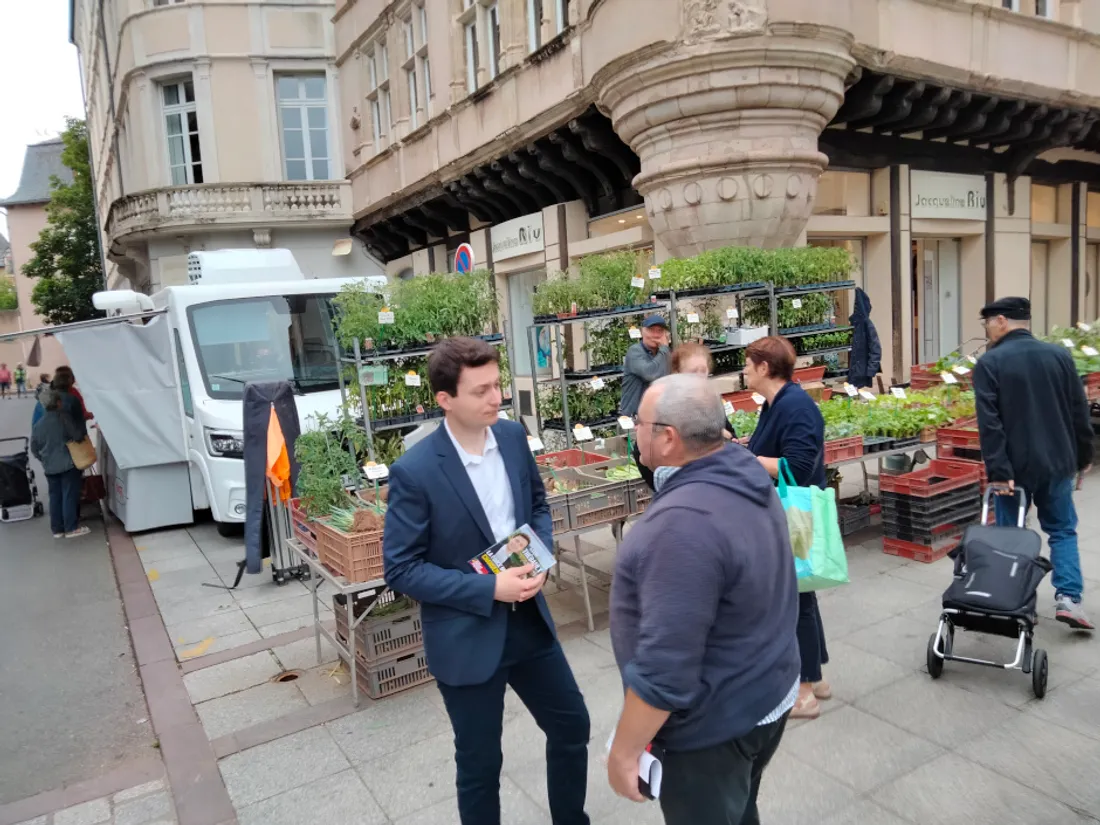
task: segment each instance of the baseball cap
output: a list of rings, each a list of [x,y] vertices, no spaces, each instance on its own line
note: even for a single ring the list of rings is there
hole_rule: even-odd
[[[1025,321],[1031,319],[1031,309],[1030,302],[1027,298],[1019,297],[1005,297],[992,302],[983,307],[980,312],[980,316],[985,319],[1003,316],[1007,319]]]
[[[658,314],[654,314],[645,318],[641,325],[643,328],[647,328],[657,326],[668,328],[668,324],[664,317]]]

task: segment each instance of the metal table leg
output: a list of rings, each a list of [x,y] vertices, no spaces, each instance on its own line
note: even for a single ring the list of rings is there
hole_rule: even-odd
[[[316,575],[311,575],[309,581],[309,585],[313,600],[313,606],[314,626],[317,661],[318,665],[323,664],[319,610],[319,588],[321,581],[321,577]]]
[[[587,619],[588,628],[590,632],[594,632],[594,619],[592,610],[588,585],[588,575],[586,566],[583,560],[583,551],[581,547],[581,538],[577,534],[574,538],[574,545],[581,577],[581,584]]]
[[[357,626],[354,615],[354,599],[350,594],[346,600],[348,636],[349,667],[354,707],[360,707],[360,695],[358,689],[358,683],[356,661]]]

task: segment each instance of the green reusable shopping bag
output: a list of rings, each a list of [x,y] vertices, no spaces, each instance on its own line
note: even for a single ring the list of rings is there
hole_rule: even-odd
[[[779,459],[778,493],[787,518],[798,583],[799,592],[817,591],[845,584],[849,581],[846,555],[840,530],[834,490],[814,487],[796,487],[786,459]]]

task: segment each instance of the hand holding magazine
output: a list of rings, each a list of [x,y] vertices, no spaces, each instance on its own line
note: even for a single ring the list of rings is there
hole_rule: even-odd
[[[534,530],[528,524],[524,524],[506,538],[491,546],[470,560],[469,564],[480,574],[496,574],[506,569],[516,568],[532,565],[533,569],[530,576],[537,576],[547,571],[557,563],[553,554],[538,537]]]

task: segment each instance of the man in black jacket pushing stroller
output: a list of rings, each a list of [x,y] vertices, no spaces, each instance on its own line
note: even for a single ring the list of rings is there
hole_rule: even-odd
[[[1078,550],[1077,517],[1073,497],[1078,475],[1090,469],[1093,458],[1093,435],[1086,396],[1071,355],[1062,347],[1036,340],[1028,329],[1031,313],[1028,299],[1008,296],[985,306],[980,313],[990,343],[988,352],[976,363],[973,376],[982,456],[990,483],[1010,492],[1019,484],[1037,509],[1040,525],[1048,537],[1056,596],[1056,618],[1074,629],[1094,630],[1081,605],[1083,582]],[[996,501],[997,524],[1012,525],[1017,521],[1016,496]]]

